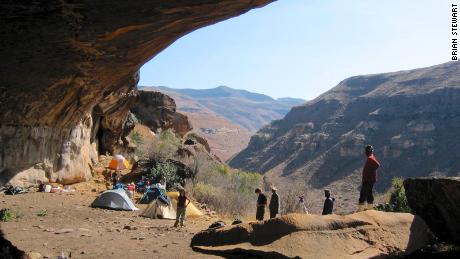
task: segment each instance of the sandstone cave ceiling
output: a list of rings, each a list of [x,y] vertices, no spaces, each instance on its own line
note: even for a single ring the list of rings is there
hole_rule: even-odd
[[[215,23],[246,12],[253,8],[262,7],[274,0],[184,0],[180,1],[144,0],[120,1],[94,0],[60,1],[56,0],[42,1],[11,0],[2,2],[0,6],[1,33],[0,52],[2,59],[0,66],[1,89],[0,102],[1,106],[0,119],[2,125],[21,126],[71,127],[111,92],[129,92],[137,82],[137,71],[143,64],[183,35],[201,27]]]

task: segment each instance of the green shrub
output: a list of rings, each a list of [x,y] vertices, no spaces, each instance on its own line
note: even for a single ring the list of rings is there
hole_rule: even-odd
[[[159,134],[159,139],[165,142],[178,146],[181,144],[181,139],[177,137],[173,130],[172,129],[168,129],[163,131]]]
[[[13,212],[9,209],[4,209],[0,210],[0,221],[5,222],[11,221],[11,220],[15,219],[15,216]]]
[[[403,183],[403,179],[399,177],[393,178],[392,185],[390,196],[388,203],[384,204],[380,204],[376,206],[377,211],[378,210],[390,212],[411,212],[411,210],[407,200]]]
[[[173,186],[178,183],[180,183],[182,179],[177,175],[177,169],[175,165],[169,162],[164,162],[166,163],[157,163],[155,167],[151,168],[150,171],[147,176],[148,178],[153,179],[157,181],[162,178],[165,178],[166,181],[169,186]]]
[[[136,131],[132,131],[130,134],[130,138],[134,143],[135,144],[138,146],[144,144],[144,142],[142,136]]]
[[[42,210],[38,211],[36,215],[40,217],[43,217],[48,215],[48,213],[47,209],[40,209]]]

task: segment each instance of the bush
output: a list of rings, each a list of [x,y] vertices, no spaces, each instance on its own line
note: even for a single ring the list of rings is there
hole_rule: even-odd
[[[36,215],[40,217],[42,217],[47,216],[48,212],[47,209],[40,209],[42,210],[38,211]]]
[[[132,131],[130,134],[130,138],[134,143],[135,144],[138,146],[143,144],[144,142],[142,136],[136,131]]]
[[[178,146],[181,144],[181,139],[177,137],[173,130],[172,129],[169,129],[162,131],[159,135],[160,140],[171,144],[177,147]]]
[[[385,204],[380,204],[376,206],[377,211],[378,210],[390,212],[411,212],[411,210],[407,200],[403,183],[403,179],[399,177],[397,177],[392,179],[392,187],[390,195],[389,202]]]
[[[9,209],[4,209],[0,210],[0,221],[5,222],[11,221],[11,220],[15,219],[15,216],[13,212]]]
[[[239,170],[232,169],[226,165],[213,161],[203,154],[197,157],[197,173],[193,181],[193,186],[188,186],[191,194],[198,202],[204,203],[214,210],[224,215],[236,218],[248,215],[255,210],[256,195],[254,192],[255,188],[260,187],[263,182],[262,174],[246,172]]]
[[[312,208],[312,200],[308,198],[311,196],[306,193],[305,187],[299,186],[291,186],[291,188],[284,190],[283,195],[280,194],[280,214],[284,215],[290,213],[304,213],[304,209],[299,202],[299,197],[302,196],[304,197],[304,204],[310,212]]]
[[[149,141],[145,141],[142,145],[138,146],[136,150],[136,154],[142,159],[146,159],[158,161],[165,162],[169,159],[174,159],[181,144],[181,139],[177,137],[172,130],[166,130],[155,136],[153,140]]]
[[[168,185],[174,186],[176,184],[181,182],[181,178],[176,174],[177,170],[176,166],[173,164],[169,162],[158,162],[155,167],[151,168],[149,174],[148,172],[147,177],[156,181],[158,181],[164,177]]]

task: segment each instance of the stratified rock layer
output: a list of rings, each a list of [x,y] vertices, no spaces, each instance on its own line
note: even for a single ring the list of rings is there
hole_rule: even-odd
[[[404,185],[409,204],[414,213],[422,217],[427,223],[432,231],[441,239],[448,242],[452,242],[460,245],[460,176],[453,178],[425,178],[405,179]]]
[[[124,142],[123,135],[133,124],[128,122],[127,116],[138,78],[138,71],[142,65],[180,37],[198,28],[227,19],[268,3],[273,0],[210,0],[158,1],[143,0],[125,1],[94,1],[78,0],[70,2],[56,0],[44,1],[6,0],[0,4],[0,88],[0,184],[19,179],[30,181],[51,179],[66,183],[82,181],[91,177],[89,166],[98,151],[109,151]],[[107,137],[103,141],[98,141],[104,133]]]
[[[353,193],[356,198],[356,186],[360,185],[362,167],[365,160],[363,147],[368,144],[374,145],[377,157],[383,166],[379,170],[376,189],[382,191],[390,187],[392,179],[397,176],[414,177],[433,175],[456,176],[460,175],[460,163],[452,163],[459,159],[460,142],[457,135],[460,130],[460,62],[449,62],[440,65],[412,70],[381,74],[357,76],[346,79],[330,90],[313,100],[301,106],[294,107],[282,120],[275,121],[262,129],[252,137],[248,147],[233,158],[229,163],[233,167],[264,173],[275,181],[290,184],[301,181],[315,188],[331,188],[334,193]],[[340,190],[333,186],[343,186]]]
[[[425,246],[433,237],[422,218],[406,213],[390,213],[375,211],[368,211],[345,216],[333,215],[326,216],[302,214],[292,214],[262,222],[242,224],[215,230],[202,231],[193,237],[191,245],[194,249],[208,253],[223,254],[230,254],[235,253],[277,258],[372,258],[380,256],[408,254]]]

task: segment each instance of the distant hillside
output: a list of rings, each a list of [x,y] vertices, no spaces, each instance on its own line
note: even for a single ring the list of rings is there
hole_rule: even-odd
[[[241,126],[251,132],[255,132],[262,127],[268,124],[272,121],[284,117],[293,106],[304,104],[305,100],[292,98],[286,98],[274,99],[266,95],[251,92],[244,90],[233,89],[225,86],[221,86],[211,89],[176,89],[164,87],[154,87],[162,91],[177,93],[189,97],[207,109],[217,114],[233,123]],[[193,107],[188,111],[193,113]],[[141,87],[143,90],[145,87]]]
[[[363,148],[366,144],[374,144],[378,158],[382,162],[377,189],[383,190],[389,187],[392,178],[396,176],[410,177],[434,175],[444,175],[453,176],[460,175],[460,71],[460,62],[450,62],[444,64],[420,69],[382,74],[351,77],[317,98],[301,106],[295,107],[281,120],[276,121],[258,131],[251,139],[249,146],[230,161],[230,166],[264,173],[270,178],[284,183],[301,182],[313,188],[330,188],[342,194],[352,193],[356,195],[361,178],[361,168],[364,161]]]

